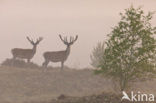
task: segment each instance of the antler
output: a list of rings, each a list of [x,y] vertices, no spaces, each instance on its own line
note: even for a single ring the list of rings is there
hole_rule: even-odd
[[[67,37],[64,37],[64,41],[63,39],[61,35],[59,35],[60,38],[62,42],[64,42],[64,44],[68,44]]]
[[[65,42],[63,43],[67,45],[70,44],[71,45],[72,44],[78,39],[78,35],[77,34],[75,40],[74,37],[70,36],[70,41],[68,43],[67,37],[64,37],[64,40],[60,34],[59,36],[62,42]]]
[[[39,37],[36,42],[35,44],[37,44],[43,40],[43,37]]]
[[[43,37],[39,37],[36,41],[37,42],[35,42],[27,36],[28,37],[26,37],[29,42],[33,45],[39,44],[39,42],[43,40]]]
[[[34,45],[34,41],[27,36],[28,37],[26,37],[29,42]]]
[[[74,37],[70,37],[70,44],[72,44],[78,39],[78,35],[77,34],[74,40]]]

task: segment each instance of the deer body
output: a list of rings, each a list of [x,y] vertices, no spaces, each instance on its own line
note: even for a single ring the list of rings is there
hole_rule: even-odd
[[[14,59],[17,58],[25,59],[29,60],[32,59],[36,52],[36,50],[32,49],[23,49],[19,48],[15,48],[13,49],[12,50],[12,54]]]
[[[70,53],[70,48],[68,48],[64,51],[56,51],[50,52],[46,52],[43,54],[44,58],[52,62],[61,62],[66,61]]]
[[[66,50],[62,51],[50,51],[52,52],[48,51],[50,52],[45,52],[43,55],[43,56],[45,60],[45,62],[43,64],[44,67],[47,67],[48,63],[51,62],[61,62],[61,69],[63,69],[64,63],[67,59],[70,53],[70,48],[73,43],[77,40],[78,36],[77,35],[74,41],[74,38],[71,37],[70,40],[70,42],[67,41],[67,38],[66,38],[63,40],[61,36],[62,35],[59,35],[61,40],[63,41],[66,46],[67,44],[67,46]]]
[[[36,42],[36,43],[31,40],[27,37],[27,38],[33,46],[33,48],[31,49],[25,49],[19,48],[15,48],[11,50],[13,57],[13,59],[19,58],[22,59],[27,59],[28,62],[30,62],[30,61],[34,56],[36,52],[37,46],[42,39],[43,38],[39,38]]]

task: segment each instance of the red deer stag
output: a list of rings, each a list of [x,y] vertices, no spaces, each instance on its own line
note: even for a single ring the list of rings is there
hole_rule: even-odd
[[[67,46],[66,50],[62,51],[57,51],[45,52],[43,55],[43,56],[45,60],[45,61],[42,65],[44,66],[42,67],[47,67],[48,63],[51,62],[61,62],[61,69],[63,69],[64,65],[64,63],[67,59],[70,53],[70,48],[73,43],[78,39],[78,35],[76,35],[76,38],[72,37],[70,37],[70,41],[67,40],[67,37],[64,37],[64,40],[60,34],[59,36],[60,38],[63,43]]]
[[[19,58],[22,59],[27,59],[27,62],[30,62],[31,58],[32,59],[36,52],[37,46],[43,39],[44,38],[40,37],[35,41],[37,42],[35,42],[28,37],[27,36],[27,40],[33,45],[33,48],[31,49],[25,49],[19,48],[15,48],[11,50],[13,57],[13,59]]]

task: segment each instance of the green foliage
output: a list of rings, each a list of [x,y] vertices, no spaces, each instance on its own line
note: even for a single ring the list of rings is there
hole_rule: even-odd
[[[146,76],[150,74],[156,73],[155,66],[156,60],[155,62],[156,54],[156,41],[154,37],[156,33],[156,27],[152,27],[151,22],[152,17],[153,13],[149,12],[146,16],[144,12],[141,8],[139,8],[135,9],[132,5],[131,7],[125,10],[125,13],[120,13],[121,19],[118,24],[118,25],[113,28],[112,32],[108,35],[109,39],[106,43],[108,45],[107,46],[104,51],[103,60],[102,64],[100,66],[100,70],[96,70],[97,73],[102,73],[108,76],[112,77],[117,81],[119,82],[120,88],[122,90],[126,89],[127,86],[128,88],[128,83],[131,81],[141,77]]]
[[[94,67],[99,67],[101,64],[103,60],[103,56],[105,48],[104,47],[104,43],[99,42],[95,48],[94,48],[90,57],[91,57],[91,65]]]

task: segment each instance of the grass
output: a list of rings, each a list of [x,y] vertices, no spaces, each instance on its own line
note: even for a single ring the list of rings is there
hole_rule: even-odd
[[[59,96],[59,95],[64,94],[75,96],[83,96],[101,92],[101,90],[110,89],[109,86],[107,88],[103,85],[107,83],[102,77],[96,76],[92,74],[92,70],[77,70],[65,69],[61,72],[59,68],[52,69],[49,69],[43,72],[43,68],[37,69],[27,68],[3,67],[5,66],[1,67],[0,68],[0,103],[7,102],[12,103],[10,102],[22,103],[26,101],[48,101]]]
[[[58,97],[63,94],[70,96],[76,97],[80,97],[87,96],[94,94],[99,94],[103,92],[108,93],[106,92],[112,93],[113,91],[113,83],[108,79],[102,77],[98,75],[93,75],[93,71],[88,69],[81,70],[67,69],[66,68],[62,71],[58,68],[49,68],[45,70],[45,68],[23,68],[11,67],[1,66],[0,69],[0,103],[37,103],[42,101],[46,101],[43,103],[45,103],[52,100],[53,99]],[[139,91],[147,93],[154,93],[156,96],[156,90],[155,85],[156,87],[156,82],[154,79],[153,81],[139,82],[135,83],[133,88],[132,89],[132,90],[137,91]]]

